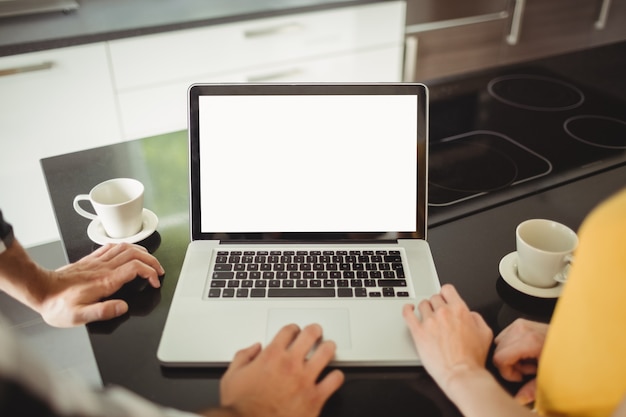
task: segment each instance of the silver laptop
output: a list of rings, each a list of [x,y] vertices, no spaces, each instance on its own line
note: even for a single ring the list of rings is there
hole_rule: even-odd
[[[190,213],[191,238],[157,353],[160,363],[166,366],[227,366],[235,352],[256,342],[268,343],[283,325],[320,323],[325,336],[338,344],[334,366],[398,366],[421,364],[400,313],[404,303],[415,303],[439,291],[440,286],[426,237],[428,112],[427,87],[408,83],[346,84],[317,84],[197,84],[189,88]]]

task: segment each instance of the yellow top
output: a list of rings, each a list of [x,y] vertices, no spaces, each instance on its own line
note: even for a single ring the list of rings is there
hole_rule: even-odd
[[[538,372],[536,406],[539,414],[549,416],[610,416],[626,394],[626,188],[618,194],[596,208],[583,223],[579,232],[579,243],[566,285],[556,307],[540,360]]]

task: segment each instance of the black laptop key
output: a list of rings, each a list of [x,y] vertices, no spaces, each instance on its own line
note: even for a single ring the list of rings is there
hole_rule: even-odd
[[[227,288],[223,290],[222,294],[222,298],[233,298],[235,294],[235,290],[231,288]]]
[[[234,278],[234,272],[230,271],[217,271],[212,274],[213,279],[223,280],[226,279],[230,279]]]
[[[357,297],[367,297],[367,290],[363,287],[357,287],[359,288],[354,288],[354,295]]]
[[[255,289],[251,289],[250,294],[251,297],[254,298],[261,298],[265,297],[266,290],[261,288],[253,288]]]
[[[236,297],[241,298],[246,298],[248,295],[249,290],[246,288],[241,288],[236,290]]]
[[[335,297],[335,288],[269,288],[267,293],[268,297]]]
[[[233,269],[233,265],[231,264],[215,264],[214,269],[216,271],[232,271]]]
[[[378,279],[377,283],[379,287],[406,287],[407,285],[406,281],[402,279]]]
[[[211,288],[209,291],[209,297],[212,298],[216,298],[220,297],[221,293],[221,289],[219,288]]]
[[[398,254],[396,255],[389,255],[383,256],[383,260],[386,262],[402,262],[402,257]]]
[[[337,293],[338,297],[351,297],[353,296],[353,292],[352,288],[338,288]]]
[[[395,296],[395,292],[394,288],[384,288],[382,289],[383,295],[383,297],[393,297]]]
[[[226,285],[227,281],[223,280],[211,280],[211,288],[222,288],[226,287]]]

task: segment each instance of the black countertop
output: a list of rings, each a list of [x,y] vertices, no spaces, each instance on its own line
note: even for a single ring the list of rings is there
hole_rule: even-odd
[[[159,0],[80,0],[78,10],[67,13],[60,12],[0,18],[0,57],[9,55],[149,34],[225,23],[286,14],[305,12],[385,1],[386,0]]]
[[[142,243],[160,260],[166,271],[162,289],[122,295],[130,302],[130,312],[120,319],[88,325],[92,346],[104,383],[124,386],[156,402],[192,411],[219,403],[218,384],[222,370],[191,370],[162,368],[156,360],[156,351],[189,239],[187,173],[187,145],[185,132],[143,139],[45,159],[42,163],[64,246],[69,260],[74,261],[94,250],[96,245],[88,239],[86,231],[89,221],[77,215],[72,208],[73,197],[88,190],[100,181],[114,177],[129,176],[141,180],[146,186],[146,206],[159,215],[158,233]],[[580,180],[432,228],[429,233],[429,240],[441,282],[454,284],[471,308],[481,313],[496,333],[518,316],[548,321],[556,300],[531,297],[510,288],[499,276],[498,263],[503,256],[514,250],[514,227],[523,220],[534,217],[554,219],[576,229],[589,211],[599,202],[626,185],[626,167],[622,166]],[[346,370],[347,382],[328,404],[323,415],[399,416],[414,415],[416,408],[426,416],[454,416],[458,414],[422,368],[363,368]]]

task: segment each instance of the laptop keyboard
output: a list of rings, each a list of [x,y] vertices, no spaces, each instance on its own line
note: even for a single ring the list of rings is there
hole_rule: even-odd
[[[401,250],[281,250],[231,251],[221,250],[217,252],[216,262],[210,280],[209,298],[258,298],[291,297],[318,297],[331,298],[342,297],[381,298],[409,296],[402,259]]]

